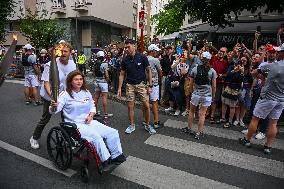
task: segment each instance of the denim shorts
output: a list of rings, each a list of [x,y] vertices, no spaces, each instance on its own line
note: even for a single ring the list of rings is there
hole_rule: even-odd
[[[251,105],[250,89],[243,89],[240,95],[239,99],[239,103],[243,105],[246,109],[250,109]]]

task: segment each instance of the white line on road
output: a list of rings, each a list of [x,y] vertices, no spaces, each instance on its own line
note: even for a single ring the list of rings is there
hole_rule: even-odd
[[[284,162],[277,161],[247,154],[230,150],[225,149],[203,144],[176,138],[159,134],[151,136],[145,141],[146,144],[178,152],[197,157],[229,165],[268,175],[284,179]]]
[[[18,80],[7,80],[7,79],[3,82],[11,83],[20,84],[24,84],[24,81]]]
[[[0,140],[0,148],[2,148],[6,150],[16,154],[30,160],[39,164],[45,167],[55,171],[64,175],[68,177],[74,176],[73,175],[77,172],[71,169],[68,169],[64,171],[57,169],[52,162],[46,159],[31,153],[23,150],[17,147],[11,145]]]
[[[243,138],[244,136],[241,132],[235,131],[228,129],[219,128],[215,127],[205,126],[204,131],[204,133],[210,135],[223,138],[234,140],[238,140],[239,138]],[[186,122],[179,121],[168,119],[164,124],[164,126],[172,128],[175,128],[180,129],[184,127],[187,127],[188,123]],[[272,145],[272,147],[277,149],[284,150],[284,140],[278,139],[274,139]],[[264,144],[264,140],[257,140],[253,138],[252,137],[251,142],[254,144],[262,145]]]
[[[145,160],[130,156],[128,156],[127,160],[114,170],[112,174],[119,177],[139,184],[147,187],[154,188],[173,189],[171,188],[180,189],[188,188],[197,189],[201,188],[205,189],[214,188],[223,189],[227,189],[232,188],[237,189],[237,187],[209,179],[195,175],[179,170]]]

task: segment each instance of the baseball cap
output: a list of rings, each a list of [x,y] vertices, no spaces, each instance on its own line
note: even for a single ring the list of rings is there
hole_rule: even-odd
[[[32,45],[28,44],[27,44],[22,48],[30,50],[31,49],[33,49]]]
[[[274,51],[275,52],[276,51],[273,45],[270,44],[266,46],[266,51]]]
[[[282,45],[278,47],[274,47],[275,51],[279,51],[277,52],[282,51],[284,52],[284,43],[282,43]]]
[[[148,51],[160,51],[160,48],[155,44],[151,44],[150,46],[149,44]]]
[[[97,54],[97,57],[104,57],[105,55],[106,54],[102,51],[98,51],[100,52],[97,52],[96,56]]]
[[[208,51],[206,51],[201,54],[201,58],[205,58],[210,60],[212,56]]]

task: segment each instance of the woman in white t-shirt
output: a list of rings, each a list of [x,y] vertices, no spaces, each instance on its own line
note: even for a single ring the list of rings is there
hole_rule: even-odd
[[[94,114],[96,113],[96,109],[92,97],[91,93],[87,90],[86,86],[86,82],[84,77],[82,73],[76,70],[68,74],[66,82],[67,86],[66,91],[62,92],[59,97],[57,103],[51,100],[51,105],[49,109],[50,113],[54,114],[63,111],[64,121],[69,122],[75,123],[80,133],[82,138],[84,138],[95,145],[97,151],[102,162],[108,164],[110,157],[112,162],[118,163],[122,163],[125,159],[124,154],[123,156],[119,135],[117,130],[107,126],[93,119]],[[105,143],[103,139],[107,140],[105,145]]]

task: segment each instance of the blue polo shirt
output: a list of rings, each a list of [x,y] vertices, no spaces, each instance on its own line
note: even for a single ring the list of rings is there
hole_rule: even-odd
[[[136,53],[134,56],[134,57],[131,55],[127,55],[123,60],[121,64],[121,69],[125,71],[126,73],[126,83],[131,84],[136,84],[134,85],[141,83],[142,81],[146,82],[147,81],[146,76],[146,68],[149,67],[149,63],[147,57],[144,55],[140,53],[136,52]]]

